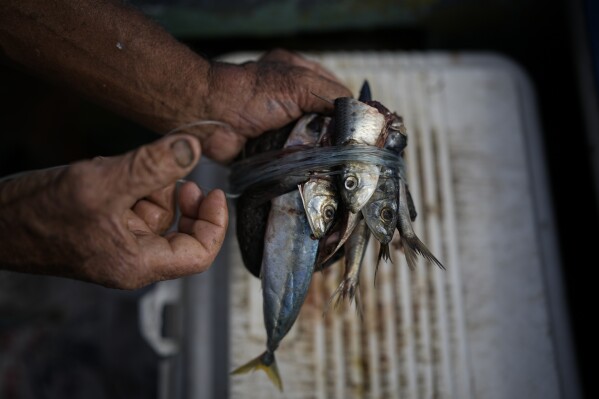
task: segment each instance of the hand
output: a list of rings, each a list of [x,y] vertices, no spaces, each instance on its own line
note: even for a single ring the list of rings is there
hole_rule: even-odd
[[[0,266],[11,270],[63,276],[94,282],[108,287],[135,289],[155,281],[174,278],[204,271],[213,261],[223,242],[228,222],[226,201],[222,191],[215,190],[205,196],[194,183],[186,183],[179,188],[178,201],[182,215],[176,232],[161,236],[172,223],[175,209],[175,182],[190,172],[200,157],[200,146],[196,139],[187,135],[172,135],[121,156],[83,161],[62,169],[30,173],[0,185]]]
[[[351,92],[344,86],[329,72],[317,63],[307,60],[300,56],[283,50],[276,50],[267,54],[256,62],[250,62],[240,65],[221,63],[213,63],[209,75],[208,98],[204,100],[206,108],[204,114],[206,118],[221,121],[230,125],[233,129],[219,128],[204,136],[200,136],[204,153],[209,157],[220,162],[226,162],[234,158],[239,152],[248,138],[254,137],[268,130],[279,128],[308,112],[326,113],[332,111],[334,105],[321,98],[330,99],[346,96],[351,96]]]

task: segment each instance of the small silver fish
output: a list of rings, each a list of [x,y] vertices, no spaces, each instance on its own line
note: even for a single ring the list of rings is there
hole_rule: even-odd
[[[398,221],[398,177],[393,175],[393,170],[386,168],[382,168],[382,172],[378,182],[378,186],[374,193],[366,205],[361,209],[366,223],[373,235],[381,244],[379,255],[379,259],[390,260],[388,244],[392,240]]]
[[[318,239],[322,238],[332,226],[336,216],[339,203],[339,198],[338,189],[332,176],[329,169],[314,171],[311,175],[308,180],[298,185],[298,187],[310,225],[312,230],[313,238]],[[329,144],[330,138],[328,127],[331,119],[327,117],[320,117],[319,119],[315,119],[313,123],[306,124],[306,128],[314,129],[319,136],[318,145]]]
[[[333,259],[349,238],[362,217],[361,213],[342,212],[342,219],[338,222],[333,229],[323,240],[317,261],[317,268],[321,267],[330,260]]]
[[[385,125],[385,118],[377,109],[355,99],[344,97],[335,100],[335,145],[362,144],[374,146],[380,141],[381,133]],[[345,163],[341,168],[341,196],[350,211],[356,214],[366,204],[376,188],[379,170],[378,166],[363,162],[356,161]]]
[[[410,212],[408,207],[407,190],[406,184],[400,181],[399,196],[399,214],[397,227],[400,234],[408,266],[412,269],[416,267],[416,255],[419,254],[421,255],[430,262],[437,264],[440,268],[445,269],[445,267],[435,257],[420,239],[418,238],[413,229],[410,218]]]
[[[306,182],[302,184],[298,187],[310,227],[314,238],[319,239],[325,235],[332,225],[335,220],[338,206],[338,194],[336,185],[334,184],[332,176],[323,175],[318,177],[312,177]]]
[[[366,224],[364,219],[361,219],[347,241],[345,248],[345,267],[344,278],[330,299],[329,304],[336,298],[335,302],[337,303],[342,299],[348,298],[350,303],[355,299],[357,309],[360,311],[360,306],[358,293],[359,281],[359,277],[362,263],[366,250],[370,236],[370,231]]]

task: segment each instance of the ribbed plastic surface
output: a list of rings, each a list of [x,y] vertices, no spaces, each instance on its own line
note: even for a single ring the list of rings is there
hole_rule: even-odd
[[[233,398],[449,398],[560,397],[559,367],[550,333],[551,327],[544,273],[554,273],[555,260],[544,265],[534,213],[535,206],[526,147],[526,119],[535,115],[522,115],[522,76],[514,76],[514,66],[496,57],[484,57],[473,62],[449,55],[387,54],[329,54],[318,58],[356,93],[365,78],[370,82],[374,98],[404,117],[409,136],[406,160],[410,189],[419,212],[414,230],[447,268],[446,272],[421,261],[416,270],[409,270],[396,242],[392,247],[392,263],[382,263],[374,285],[374,274],[378,248],[372,239],[362,270],[360,290],[363,309],[363,320],[354,309],[343,306],[322,314],[343,273],[342,262],[314,276],[308,297],[297,322],[276,353],[285,389],[281,395],[262,372],[231,377],[230,393]],[[245,271],[235,243],[233,247],[231,279],[230,363],[233,368],[260,354],[265,347],[260,281]],[[247,55],[236,55],[230,61],[247,60]]]

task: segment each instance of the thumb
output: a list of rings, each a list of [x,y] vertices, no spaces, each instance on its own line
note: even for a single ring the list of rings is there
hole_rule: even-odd
[[[120,185],[122,192],[128,196],[132,203],[146,196],[175,182],[189,173],[197,163],[201,154],[200,145],[196,138],[190,135],[178,134],[165,137],[155,142],[143,146],[120,157],[119,161]]]

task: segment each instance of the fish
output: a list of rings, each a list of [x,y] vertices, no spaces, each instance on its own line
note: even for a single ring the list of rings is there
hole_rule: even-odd
[[[270,200],[263,200],[261,191],[253,189],[245,192],[238,198],[235,204],[236,212],[236,234],[244,266],[255,277],[259,278],[261,269],[265,235],[271,204]],[[251,157],[268,151],[279,150],[284,146],[295,125],[295,121],[279,129],[267,132],[247,142],[244,148],[243,157]]]
[[[299,185],[298,187],[304,208],[312,233],[313,238],[320,239],[326,234],[333,224],[337,213],[338,203],[338,191],[331,175],[322,175],[318,177],[312,177],[304,183]]]
[[[379,260],[383,259],[387,261],[390,259],[389,250],[389,243],[392,239],[398,223],[398,202],[399,196],[398,185],[399,179],[390,168],[381,167],[381,176],[380,174],[377,188],[367,204],[362,208],[361,212],[364,217],[365,222],[372,234],[380,243]]]
[[[262,354],[234,370],[231,374],[241,374],[256,370],[263,370],[276,387],[282,391],[283,387],[275,356],[275,352],[283,339],[296,321],[307,294],[314,270],[320,241],[311,238],[311,229],[299,191],[295,190],[272,199],[264,240],[264,246],[260,276],[263,295],[263,316],[267,336],[266,349]],[[285,144],[285,148],[312,143],[318,139],[317,132],[299,124],[291,132]]]
[[[339,193],[330,169],[314,170],[308,180],[298,185],[298,189],[300,193],[306,214],[312,231],[313,238],[318,239],[322,238],[329,230],[332,226],[336,217],[339,204]],[[312,123],[306,125],[306,128],[315,129],[319,135],[318,145],[328,144],[330,138],[328,128],[330,122],[330,118],[315,118]]]
[[[345,266],[344,277],[340,284],[331,297],[329,304],[335,300],[336,305],[342,299],[348,298],[350,303],[355,300],[356,308],[360,313],[359,290],[359,278],[362,264],[371,233],[364,219],[360,219],[346,243],[345,250]]]
[[[281,181],[267,186],[259,185],[254,186],[242,193],[235,203],[236,213],[236,233],[244,266],[253,275],[259,279],[261,270],[264,245],[264,238],[272,199],[276,197],[297,189],[297,185],[307,179],[289,176]],[[311,129],[307,128],[317,119],[317,114],[309,114],[279,129],[269,131],[247,142],[240,160],[269,152],[308,145],[313,145],[319,139],[318,134],[319,129]]]
[[[393,113],[393,120],[390,125],[384,148],[395,152],[398,156],[402,157],[398,166],[399,178],[405,182],[407,181],[405,174],[405,164],[403,160],[403,153],[405,148],[407,147],[408,141],[407,131],[403,122],[403,118]],[[410,192],[406,182],[408,208],[409,208],[410,218],[413,223],[416,219],[418,214]]]
[[[445,269],[441,262],[435,257],[421,240],[417,236],[414,231],[411,223],[410,214],[408,206],[406,183],[400,182],[399,197],[399,208],[397,228],[399,232],[405,255],[408,266],[413,270],[416,266],[417,253],[421,255],[431,263],[434,263],[442,269]]]
[[[325,265],[330,265],[331,260],[337,258],[340,251],[348,239],[362,217],[361,213],[353,213],[342,210],[340,218],[334,226],[330,233],[323,237],[321,247],[317,261],[317,269],[321,270],[325,268]]]
[[[385,117],[376,109],[360,101],[347,97],[342,97],[334,100],[335,134],[335,145],[354,145],[358,144],[374,146],[379,141],[386,122]],[[375,191],[379,173],[378,165],[357,161],[350,161],[341,166],[340,175],[340,190],[342,199],[352,213],[358,213]]]
[[[272,382],[280,390],[284,390],[275,357],[275,351],[296,320],[305,299],[312,278],[319,242],[310,238],[310,228],[298,190],[273,199],[266,234],[261,277],[263,296],[263,310],[264,322],[267,334],[266,350],[256,358],[234,370],[233,374],[244,373],[258,369],[264,370]]]

